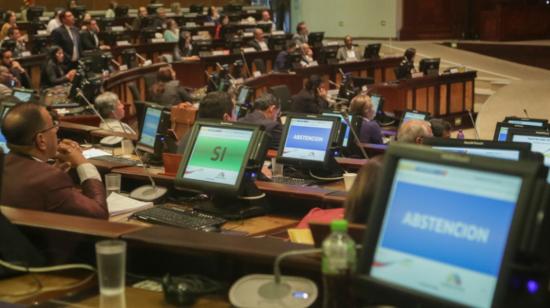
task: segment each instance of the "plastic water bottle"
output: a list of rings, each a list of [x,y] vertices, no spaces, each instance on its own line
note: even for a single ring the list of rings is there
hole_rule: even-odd
[[[464,134],[462,129],[459,129],[458,133],[457,134],[457,139],[461,139],[460,140],[464,139]]]
[[[342,307],[354,307],[354,301],[351,295],[351,274],[355,271],[356,263],[356,256],[355,243],[351,237],[347,234],[348,224],[347,220],[335,220],[331,222],[331,234],[323,241],[322,248],[323,253],[322,262],[322,268],[324,288],[323,308]]]

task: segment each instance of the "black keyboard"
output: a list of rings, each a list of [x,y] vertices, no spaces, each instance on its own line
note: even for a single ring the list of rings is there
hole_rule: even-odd
[[[93,160],[97,160],[111,163],[129,166],[134,166],[138,163],[136,162],[138,161],[127,158],[117,156],[106,155],[102,156],[98,156],[89,159]]]
[[[271,179],[273,183],[277,183],[281,184],[292,185],[306,186],[311,185],[316,183],[314,180],[308,179],[295,178],[291,177],[284,176],[282,177],[272,177]]]
[[[225,223],[225,219],[205,214],[189,209],[183,209],[175,207],[167,207],[161,205],[134,213],[133,217],[147,222],[163,224],[188,229],[199,230],[211,226],[217,227]]]

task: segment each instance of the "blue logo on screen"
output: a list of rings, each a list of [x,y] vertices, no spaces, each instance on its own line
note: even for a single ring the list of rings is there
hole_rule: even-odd
[[[492,275],[497,275],[499,270],[515,206],[514,202],[501,201],[485,197],[449,191],[406,183],[400,182],[395,187],[394,199],[388,209],[385,228],[381,245],[387,248],[472,270]],[[418,196],[423,196],[421,200]]]
[[[331,130],[330,128],[317,128],[292,125],[289,129],[288,136],[286,142],[285,147],[290,147],[311,150],[326,151],[328,143],[330,138]]]

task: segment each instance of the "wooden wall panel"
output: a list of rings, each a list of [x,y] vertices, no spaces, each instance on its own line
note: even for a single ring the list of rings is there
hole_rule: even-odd
[[[455,113],[460,112],[464,109],[463,108],[464,88],[463,83],[453,83],[452,85],[451,83],[450,104],[450,113]]]
[[[421,88],[416,90],[416,95],[415,99],[416,99],[415,103],[416,107],[415,109],[419,111],[425,112],[427,111],[429,95],[428,97],[428,88]]]
[[[464,27],[466,1],[456,0],[407,0],[403,2],[403,19],[402,28],[400,32],[400,40],[423,39],[436,39],[460,37]]]
[[[440,96],[439,103],[440,101],[439,108],[439,114],[446,114],[447,112],[447,102],[448,104],[447,95],[447,85],[441,85],[439,90]]]
[[[161,0],[168,8],[172,2],[179,2],[182,7],[188,7],[193,4],[210,5],[214,5],[221,6],[232,3],[239,4],[249,4],[251,1],[239,0]],[[107,9],[111,0],[79,0],[78,3],[86,6],[88,10],[103,10]],[[66,6],[69,1],[63,0],[35,0],[36,5],[44,6],[49,10],[53,10],[54,8]],[[2,9],[7,9],[19,11],[23,0],[0,0]],[[119,0],[118,3],[128,5],[132,8],[147,5],[151,0]]]

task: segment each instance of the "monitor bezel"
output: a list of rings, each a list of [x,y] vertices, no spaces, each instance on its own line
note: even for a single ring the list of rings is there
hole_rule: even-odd
[[[527,125],[523,125],[532,127],[539,129],[546,129],[548,126],[548,119],[525,118],[514,116],[506,116],[503,122],[512,124],[514,123],[512,123],[508,122],[512,120],[517,120],[526,122],[530,122],[534,123],[536,122],[544,124],[541,126]],[[513,125],[521,125],[523,124],[515,124]]]
[[[484,149],[507,150],[515,150],[519,151],[519,160],[528,159],[531,150],[531,146],[529,143],[511,142],[503,142],[482,140],[466,139],[457,139],[443,138],[429,137],[423,139],[423,144],[432,147],[438,146],[443,147],[471,148]]]
[[[377,97],[379,98],[379,102],[377,110],[375,110],[375,115],[377,115],[383,112],[384,98],[384,96],[380,94],[376,93],[372,93],[370,94],[371,102],[373,97]]]
[[[241,86],[239,89],[236,99],[236,101],[237,105],[244,106],[249,102],[252,95],[252,88],[248,86]],[[243,91],[246,90],[247,92],[247,94],[245,98],[245,102],[240,102],[239,98],[240,98],[242,91]]]
[[[155,106],[151,106],[147,105],[145,110],[143,118],[141,127],[140,128],[139,137],[136,143],[136,148],[139,150],[152,154],[154,154],[157,147],[158,138],[157,138],[160,125],[161,125],[163,108],[159,106],[159,107]],[[147,144],[141,142],[143,131],[145,127],[145,120],[147,116],[147,113],[149,109],[153,109],[161,111],[160,112],[159,123],[158,123],[154,141],[153,146],[151,146]]]
[[[16,98],[19,102],[24,103],[32,102],[35,91],[31,89],[19,88],[13,88],[13,91],[12,96]],[[19,99],[15,94],[16,92],[29,94],[30,96],[28,100],[24,101]]]
[[[402,111],[402,113],[399,126],[400,127],[403,125],[405,117],[407,113],[424,114],[425,116],[423,121],[428,121],[430,116],[430,114],[429,112],[425,112],[412,109],[406,109]]]
[[[409,159],[421,162],[440,164],[479,171],[502,173],[523,178],[504,251],[491,307],[498,307],[502,304],[511,270],[509,266],[513,258],[515,250],[520,245],[522,228],[526,217],[531,196],[530,192],[536,181],[536,176],[539,172],[541,166],[535,162],[525,160],[513,162],[477,156],[463,155],[439,151],[424,146],[404,144],[391,144],[386,153],[384,159],[384,171],[378,184],[368,220],[368,230],[365,234],[363,245],[363,257],[359,259],[358,273],[354,287],[363,290],[370,290],[364,296],[382,297],[393,302],[387,304],[410,306],[413,302],[426,307],[465,307],[462,304],[386,282],[370,276],[373,260],[384,219],[390,192],[386,187],[391,187],[394,177],[396,168],[400,159]]]
[[[507,137],[508,137],[507,141],[512,142],[514,142],[512,138],[516,135],[532,136],[545,137],[550,137],[550,132],[544,129],[522,129],[518,128],[516,129],[510,129]]]
[[[537,127],[533,126],[528,126],[517,124],[513,124],[505,122],[497,122],[494,133],[493,137],[493,141],[494,141],[498,142],[498,138],[500,133],[500,131],[503,127],[507,127],[509,129],[520,129],[537,130]],[[500,142],[504,142],[508,140],[508,139],[505,140]]]
[[[350,130],[348,138],[348,144],[344,146],[343,144],[345,135],[340,131],[343,126],[341,125],[342,121],[341,120],[337,134],[337,145],[341,147],[342,149],[346,149],[350,148],[353,143],[353,134]],[[362,117],[358,115],[349,114],[348,119],[350,123],[353,127],[352,128],[357,132],[361,124]],[[320,114],[326,116],[332,117],[339,118],[339,116],[345,117],[344,113],[333,111],[325,111]],[[327,115],[329,114],[333,114],[336,116]],[[348,124],[344,121],[346,125]]]
[[[327,166],[332,153],[333,146],[338,139],[339,125],[341,121],[339,118],[335,117],[318,115],[308,114],[288,114],[284,125],[277,153],[277,161],[282,163],[304,168],[321,168]],[[330,121],[333,123],[330,136],[330,141],[329,139],[327,149],[325,152],[325,156],[323,161],[304,160],[293,158],[283,157],[284,146],[287,138],[290,125],[293,119],[319,120]]]
[[[209,193],[220,195],[239,196],[243,189],[243,180],[252,155],[256,150],[257,144],[261,134],[262,128],[258,125],[235,122],[230,122],[215,120],[204,119],[196,121],[189,135],[188,144],[185,148],[180,165],[177,172],[175,182],[178,187],[185,189],[193,189]],[[251,140],[245,153],[237,179],[234,185],[229,185],[184,178],[183,175],[188,165],[199,132],[202,127],[211,127],[252,131]]]

